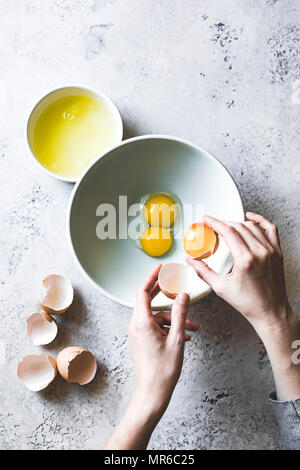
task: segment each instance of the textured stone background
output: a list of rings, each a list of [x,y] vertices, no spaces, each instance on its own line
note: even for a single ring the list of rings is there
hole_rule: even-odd
[[[51,89],[65,84],[82,83],[103,91],[112,97],[121,111],[126,127],[126,137],[148,133],[167,133],[187,138],[212,151],[227,166],[239,186],[246,208],[263,212],[280,226],[285,255],[289,293],[293,305],[300,310],[299,280],[300,184],[299,145],[300,75],[299,51],[300,39],[300,6],[298,0],[154,0],[0,0],[0,299],[1,305],[0,338],[6,345],[6,361],[0,367],[0,449],[57,449],[98,448],[102,446],[121,416],[134,386],[134,376],[125,333],[131,312],[101,296],[78,272],[68,251],[65,238],[65,209],[72,187],[43,174],[28,155],[24,134],[26,116],[35,100]],[[259,339],[239,315],[211,294],[191,309],[191,317],[200,321],[201,329],[187,346],[183,372],[170,406],[151,439],[150,448],[179,449],[273,449],[279,446],[276,425],[267,399],[273,385],[268,359]],[[54,345],[44,348],[55,356],[60,348],[70,344],[82,344],[95,352],[100,369],[94,382],[85,387],[73,386],[58,378],[50,388],[37,395],[27,391],[16,378],[16,364],[23,354],[40,349],[31,345],[25,334],[25,318],[37,309],[35,292],[37,281],[53,270],[69,274],[76,290],[76,300],[73,307],[58,323],[63,326]]]

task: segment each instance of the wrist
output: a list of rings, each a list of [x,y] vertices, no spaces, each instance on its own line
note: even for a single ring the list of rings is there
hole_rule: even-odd
[[[293,344],[295,340],[300,340],[300,324],[297,318],[290,308],[287,316],[276,321],[257,326],[255,327],[257,333],[260,337],[268,353],[270,360],[276,361],[276,366],[288,369],[292,364],[292,355],[294,351]]]
[[[263,312],[252,324],[253,327],[262,340],[263,341],[269,337],[273,338],[277,336],[281,336],[290,333],[295,327],[299,323],[291,308],[288,303],[282,307],[278,309],[267,312]]]
[[[149,404],[145,396],[136,390],[131,399],[130,403],[123,416],[118,426],[104,449],[115,450],[135,450],[146,449],[152,433],[155,427],[159,421],[163,413],[156,410],[151,406]]]
[[[266,324],[257,328],[257,332],[261,338],[268,354],[274,377],[276,389],[277,399],[284,401],[293,400],[300,397],[300,372],[299,365],[294,356],[295,348],[295,341],[300,341],[300,324],[297,318],[289,307],[286,317],[281,317],[278,321]]]
[[[135,407],[141,414],[145,416],[149,419],[155,419],[159,420],[164,413],[169,403],[171,397],[162,396],[154,393],[154,391],[148,391],[138,386],[135,391],[133,396],[132,401]]]

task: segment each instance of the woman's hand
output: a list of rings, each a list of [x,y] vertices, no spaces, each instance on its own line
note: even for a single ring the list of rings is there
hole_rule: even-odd
[[[190,338],[185,329],[196,331],[198,327],[197,323],[187,320],[187,311],[190,300],[187,294],[180,294],[174,302],[171,313],[163,312],[153,315],[151,308],[151,301],[160,291],[157,280],[162,265],[158,265],[151,273],[138,289],[136,304],[128,330],[129,339],[136,370],[137,388],[121,421],[103,449],[116,450],[122,450],[145,449],[156,425],[165,411],[180,375],[183,361],[184,345]]]
[[[174,302],[171,313],[161,312],[153,315],[151,308],[151,301],[159,291],[157,279],[161,264],[151,272],[151,273],[138,289],[136,304],[128,330],[128,334],[136,371],[137,387],[136,393],[140,396],[157,412],[164,411],[170,400],[172,393],[180,375],[182,366],[185,341],[189,341],[190,337],[184,330],[197,331],[198,325],[194,322],[187,320],[187,312],[190,300],[188,295],[184,293],[180,294]]]
[[[234,263],[231,273],[227,275],[220,275],[212,270],[202,261],[196,261],[188,257],[187,262],[193,266],[199,277],[209,284],[216,293],[246,317],[263,341],[269,356],[273,371],[278,399],[283,400],[290,400],[300,397],[300,366],[293,361],[294,342],[300,339],[300,325],[289,304],[287,296],[284,276],[283,261],[277,228],[270,222],[260,215],[249,212],[247,214],[248,221],[242,223],[224,222],[208,216],[204,217],[205,223],[215,230],[225,241],[233,255]]]
[[[241,223],[229,222],[225,223],[212,217],[204,217],[205,223],[221,236],[230,249],[234,259],[234,265],[231,273],[225,276],[217,274],[202,261],[196,261],[188,257],[187,262],[192,265],[199,276],[212,287],[216,293],[245,316],[255,329],[264,329],[279,325],[288,318],[291,312],[287,298],[284,275],[283,261],[277,227],[260,215],[249,212],[247,214],[248,221]]]

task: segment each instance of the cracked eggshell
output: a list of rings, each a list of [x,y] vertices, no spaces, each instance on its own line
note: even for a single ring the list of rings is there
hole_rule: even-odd
[[[34,345],[46,345],[50,343],[54,340],[57,335],[58,329],[57,325],[55,321],[51,316],[46,313],[42,312],[37,312],[29,316],[26,321],[27,323],[27,334],[31,339]]]
[[[39,303],[42,309],[49,314],[55,315],[59,315],[64,313],[68,309],[69,309],[73,301],[74,294],[72,285],[69,279],[63,275],[57,274],[51,274],[46,277],[43,281],[43,290],[41,294],[39,299]]]
[[[186,253],[194,259],[198,260],[205,259],[209,257],[215,253],[219,245],[219,237],[217,233],[210,227],[202,222],[194,223],[188,227],[187,231],[184,237],[184,249]]]
[[[57,372],[57,368],[56,361],[52,357],[45,354],[34,354],[25,356],[19,361],[17,369],[17,376],[24,384],[28,389],[36,392],[45,389],[48,385],[52,383],[56,376]]]
[[[168,263],[163,265],[159,273],[158,278],[158,283],[161,290],[167,297],[171,299],[175,299],[179,293],[184,293],[190,294],[193,290],[195,288],[195,284],[199,281],[197,276],[191,266],[184,265],[177,263]]]
[[[71,346],[62,350],[59,354],[57,358],[57,365],[60,375],[67,381],[71,383],[77,383],[81,385],[87,384],[93,380],[95,376],[97,368],[96,360],[94,356],[91,352],[84,348],[77,346]]]

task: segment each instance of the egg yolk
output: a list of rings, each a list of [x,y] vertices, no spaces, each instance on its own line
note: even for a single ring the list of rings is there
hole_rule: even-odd
[[[142,233],[140,241],[141,245],[144,252],[153,257],[157,257],[161,256],[167,252],[168,252],[172,245],[173,241],[171,233],[167,230],[161,227],[149,227]]]
[[[146,202],[144,210],[144,218],[148,224],[154,227],[162,227],[167,228],[173,226],[175,220],[177,215],[176,205],[174,201],[170,198],[166,196],[162,195],[158,195],[152,197]]]

